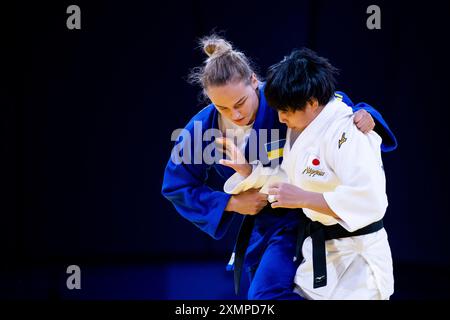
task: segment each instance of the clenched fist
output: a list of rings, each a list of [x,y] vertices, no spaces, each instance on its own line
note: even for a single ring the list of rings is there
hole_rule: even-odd
[[[259,189],[251,189],[236,195],[232,195],[224,211],[233,211],[245,215],[255,215],[261,211],[267,204],[267,195],[259,192]]]

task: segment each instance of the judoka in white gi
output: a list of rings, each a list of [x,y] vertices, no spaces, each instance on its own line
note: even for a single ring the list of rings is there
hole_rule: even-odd
[[[266,86],[265,95],[270,105],[277,109],[280,121],[289,126],[284,149],[284,158],[280,168],[263,167],[261,163],[246,164],[232,144],[226,142],[226,147],[233,158],[221,162],[237,171],[225,184],[224,189],[227,193],[236,194],[252,188],[262,188],[260,192],[267,193],[272,207],[301,208],[309,220],[326,229],[340,229],[340,236],[325,241],[326,253],[325,275],[317,276],[314,272],[312,237],[306,237],[301,248],[303,259],[295,275],[296,292],[308,299],[387,299],[392,295],[394,282],[391,253],[386,232],[381,223],[388,204],[385,187],[385,178],[380,149],[381,137],[373,131],[368,134],[361,133],[354,125],[352,109],[347,106],[338,98],[333,97],[335,68],[325,59],[320,57],[310,50],[303,49],[295,51],[279,63],[270,68]],[[327,280],[320,286],[322,278]],[[361,235],[355,235],[359,230]]]

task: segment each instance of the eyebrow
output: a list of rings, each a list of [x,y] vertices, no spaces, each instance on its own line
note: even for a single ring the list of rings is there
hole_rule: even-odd
[[[246,96],[244,96],[240,98],[234,105],[235,106],[240,103],[248,97]],[[222,106],[216,104],[216,107],[223,108],[227,108]]]

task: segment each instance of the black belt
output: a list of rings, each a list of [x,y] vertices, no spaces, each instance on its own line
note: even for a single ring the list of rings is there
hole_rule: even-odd
[[[238,295],[240,290],[240,284],[243,266],[248,246],[254,225],[255,225],[256,215],[245,215],[242,222],[237,238],[234,250],[234,286],[236,295]],[[278,207],[276,215],[281,216],[283,215],[282,212],[288,212],[292,211],[291,209],[279,208]],[[270,214],[274,214],[269,204],[262,210],[269,210]],[[258,215],[260,216],[265,213],[261,211]],[[299,212],[303,215],[302,211]]]
[[[380,220],[353,232],[348,231],[338,224],[327,226],[321,224],[321,223],[312,221],[302,214],[298,231],[295,260],[301,263],[303,258],[302,253],[302,246],[305,239],[310,235],[312,239],[313,265],[314,274],[313,279],[313,288],[319,288],[327,285],[326,257],[325,242],[327,240],[349,237],[358,236],[373,233],[383,228],[383,220]]]
[[[239,231],[235,248],[234,273],[234,280],[235,294],[238,295],[239,293],[241,276],[246,252],[250,238],[251,233],[253,228],[256,215],[246,215],[244,217]]]

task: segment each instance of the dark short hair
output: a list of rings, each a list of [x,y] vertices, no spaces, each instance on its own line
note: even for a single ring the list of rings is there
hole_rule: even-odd
[[[312,98],[317,98],[319,105],[326,105],[334,95],[336,82],[335,77],[339,71],[330,64],[328,60],[319,56],[313,51],[306,48],[294,51],[280,62],[270,67],[267,76],[265,89],[264,91],[266,99],[269,105],[277,110],[285,111],[288,110],[300,110],[304,109],[307,102]]]

